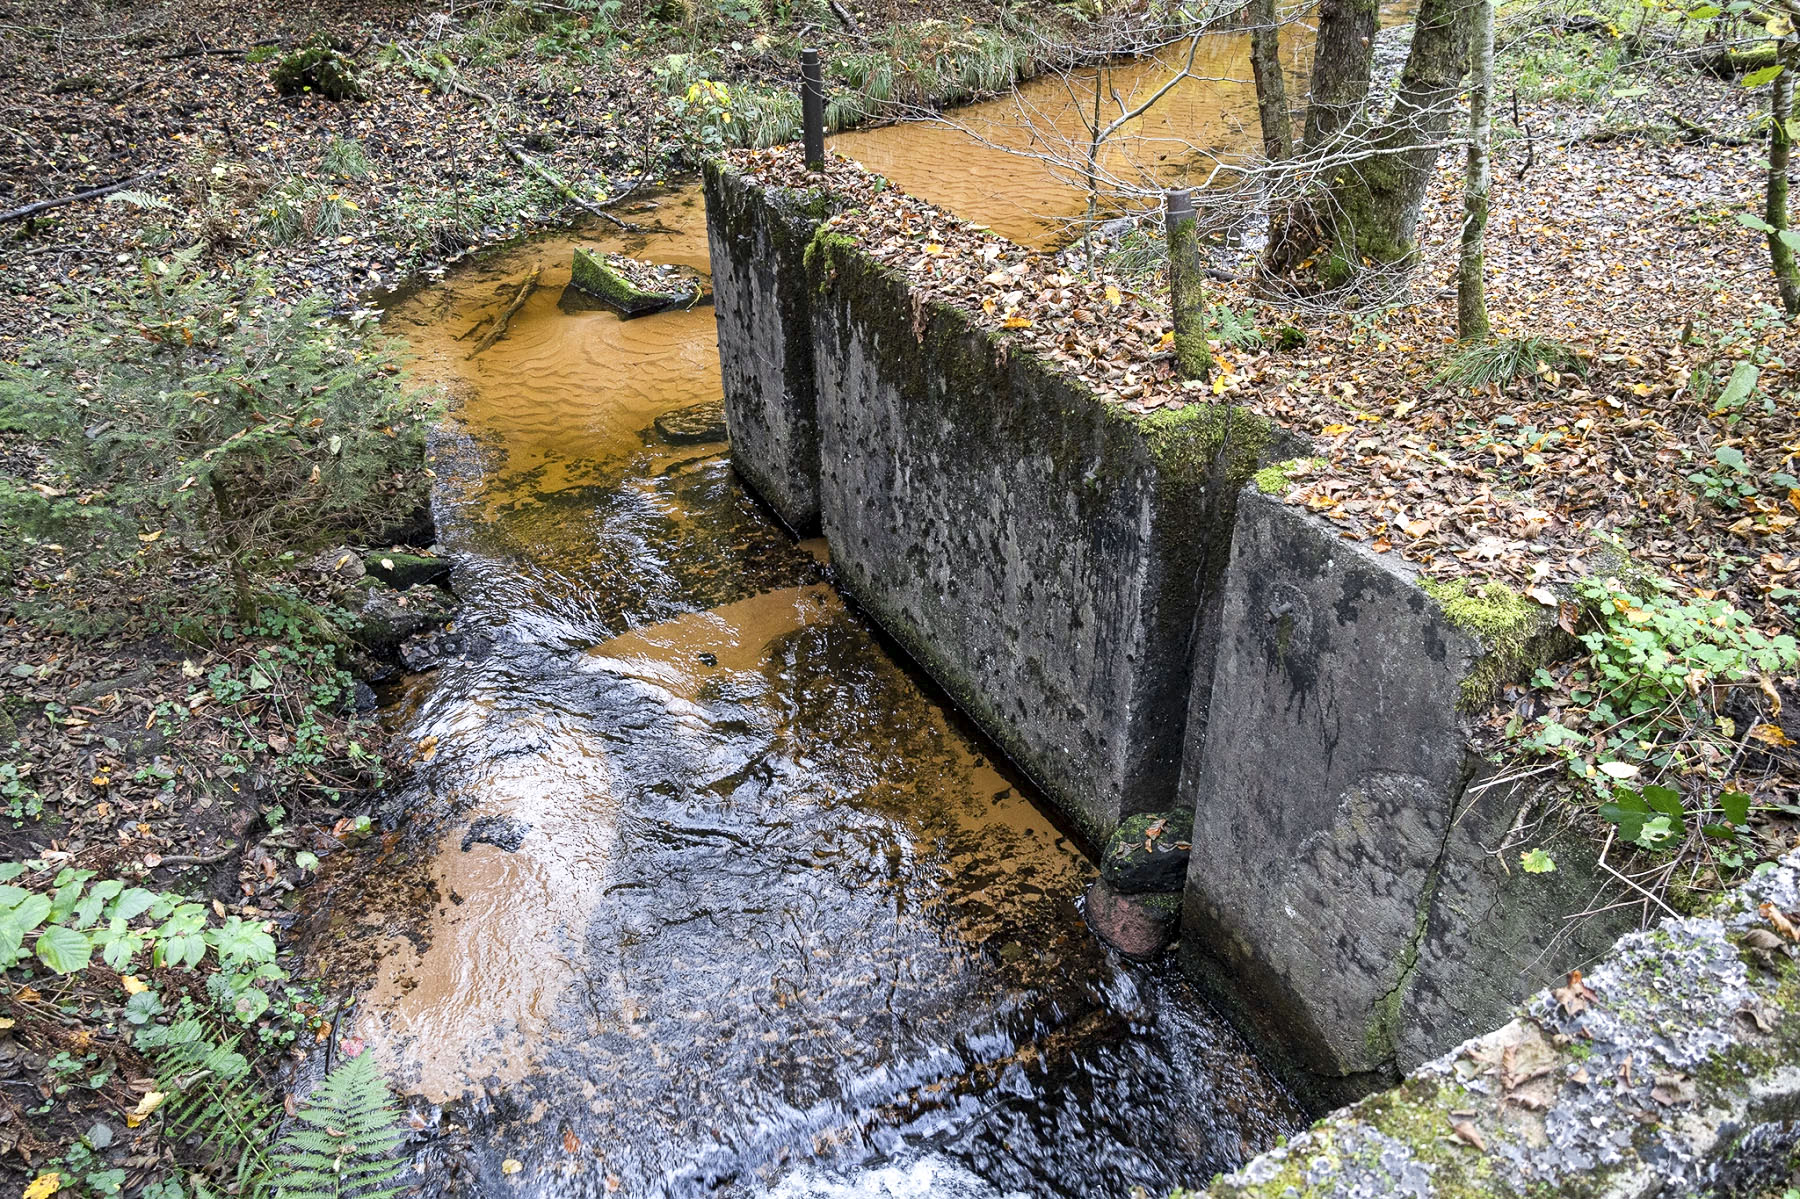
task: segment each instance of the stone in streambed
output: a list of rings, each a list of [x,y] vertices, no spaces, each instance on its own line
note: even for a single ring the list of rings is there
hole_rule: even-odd
[[[727,435],[723,399],[686,406],[658,416],[653,423],[659,436],[669,444],[683,445],[725,441]]]
[[[453,564],[450,559],[400,552],[372,552],[364,556],[362,564],[365,571],[397,590],[405,590],[423,584],[434,583],[447,578],[451,572]]]
[[[401,594],[370,578],[361,581],[365,594],[351,631],[352,638],[360,647],[378,658],[393,659],[403,641],[417,634],[442,625],[450,618],[455,606],[453,599],[437,587],[419,587]]]
[[[662,312],[677,307],[692,307],[709,299],[697,272],[677,266],[646,263],[621,255],[609,254],[577,248],[573,254],[570,283],[573,287],[618,312],[625,319]]]
[[[1100,866],[1101,877],[1117,892],[1127,894],[1180,891],[1184,887],[1192,827],[1192,812],[1172,811],[1140,814],[1126,817],[1109,838],[1102,852]]]
[[[1178,930],[1181,906],[1181,894],[1168,892],[1122,894],[1102,879],[1091,884],[1085,898],[1083,913],[1089,928],[1103,941],[1128,957],[1143,960],[1155,957],[1173,943]]]

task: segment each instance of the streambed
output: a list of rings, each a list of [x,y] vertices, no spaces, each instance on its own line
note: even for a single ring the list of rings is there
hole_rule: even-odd
[[[443,383],[457,400],[436,452],[440,541],[458,557],[460,653],[408,683],[389,714],[418,757],[402,797],[411,825],[374,871],[337,889],[325,922],[333,939],[371,947],[353,1026],[397,1080],[432,1139],[418,1159],[432,1193],[551,1195],[1155,1196],[1238,1164],[1301,1122],[1289,1100],[1172,968],[1125,965],[1090,937],[1076,906],[1093,868],[1016,775],[833,589],[825,545],[794,542],[740,486],[722,443],[665,438],[655,418],[719,398],[719,374],[710,308],[623,321],[564,290],[578,243],[706,268],[704,218],[697,188],[659,198],[656,235],[544,239],[488,256],[390,308],[386,327],[411,341],[420,375]],[[534,267],[542,280],[500,341],[471,357],[473,327],[499,311]]]

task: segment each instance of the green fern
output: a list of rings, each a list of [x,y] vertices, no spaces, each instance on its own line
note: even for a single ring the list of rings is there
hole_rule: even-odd
[[[245,1057],[237,1051],[238,1034],[221,1040],[201,1019],[186,1018],[165,1026],[152,1024],[137,1035],[135,1045],[149,1056],[156,1069],[156,1088],[166,1096],[161,1108],[165,1136],[195,1149],[186,1164],[226,1181],[240,1195],[255,1195],[263,1190],[271,1170],[268,1149],[276,1113]]]
[[[399,1110],[371,1054],[362,1053],[330,1071],[297,1113],[298,1123],[283,1140],[274,1158],[283,1178],[275,1192],[282,1199],[388,1199],[406,1188],[395,1184],[407,1162],[397,1151],[405,1136],[398,1125]]]
[[[1252,349],[1264,345],[1264,337],[1254,322],[1254,316],[1240,313],[1227,304],[1221,303],[1212,306],[1210,336],[1215,340],[1235,348]]]

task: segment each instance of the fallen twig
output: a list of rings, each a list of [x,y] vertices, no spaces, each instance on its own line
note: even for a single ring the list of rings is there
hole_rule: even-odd
[[[838,0],[827,0],[828,6],[850,33],[860,35],[862,31],[853,14]]]
[[[497,319],[492,327],[478,342],[465,358],[471,359],[488,348],[506,332],[510,320],[524,304],[538,283],[542,267],[534,267],[527,277],[522,281],[507,307]]]
[[[623,220],[583,197],[568,183],[513,142],[502,140],[502,147],[520,166],[536,174],[547,182],[563,197],[589,213],[611,222],[623,231],[632,232],[644,232],[643,226]]]
[[[79,202],[103,197],[164,173],[168,168],[157,168],[106,185],[65,196],[36,202],[0,213],[0,223],[31,217],[40,213]]]

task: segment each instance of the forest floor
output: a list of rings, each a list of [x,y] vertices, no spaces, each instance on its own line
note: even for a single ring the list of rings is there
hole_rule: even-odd
[[[1316,440],[1320,459],[1291,468],[1287,493],[1360,539],[1448,577],[1507,580],[1520,591],[1569,584],[1596,532],[1624,535],[1693,602],[1731,599],[1770,636],[1792,632],[1800,564],[1792,531],[1800,496],[1777,483],[1796,467],[1794,331],[1767,316],[1771,295],[1756,236],[1734,219],[1754,207],[1761,182],[1751,94],[1674,68],[1616,96],[1609,42],[1595,37],[1513,57],[1521,120],[1504,130],[1489,257],[1498,332],[1566,342],[1575,355],[1505,386],[1470,388],[1446,382],[1455,299],[1446,288],[1459,166],[1446,155],[1425,222],[1428,256],[1407,304],[1343,316],[1275,305],[1234,284],[1214,296],[1271,335],[1220,346],[1215,400],[1242,397]],[[76,326],[56,302],[138,272],[142,257],[199,245],[208,262],[266,268],[284,293],[322,292],[346,313],[382,289],[440,272],[476,249],[538,229],[596,220],[655,221],[653,191],[732,139],[785,136],[800,34],[751,6],[627,5],[478,5],[456,17],[407,0],[305,0],[296,4],[0,0],[0,76],[11,83],[0,128],[0,208],[13,209],[129,179],[119,194],[0,224],[0,361]],[[309,633],[277,620],[245,628],[223,613],[210,565],[176,562],[165,576],[79,574],[58,545],[23,541],[0,554],[0,777],[1,855],[34,863],[16,882],[46,888],[67,872],[202,896],[213,918],[282,927],[321,858],[380,836],[357,818],[378,781],[406,767]],[[19,1188],[51,1171],[71,1193],[103,1194],[169,1173],[178,1151],[133,1113],[154,1075],[121,1022],[136,976],[98,964],[76,977],[5,975],[0,1033],[0,1185]],[[1051,260],[1002,247],[999,262],[1023,273],[998,287],[986,236],[919,205],[917,226],[883,253],[1006,326],[1060,357],[1076,345],[1099,388],[1145,410],[1193,398],[1168,376],[1165,305],[1152,278],[1072,279]],[[839,119],[868,113],[867,90],[926,105],[961,99],[1057,55],[1077,24],[1061,10],[908,0],[836,10],[821,0],[807,10],[830,57]],[[1795,726],[1792,680],[1777,676],[1768,692],[1735,692],[1733,776],[1766,807],[1749,861],[1791,837]],[[351,539],[270,567],[264,586],[350,619],[384,558],[432,540],[420,529]],[[278,94],[271,77],[283,56],[322,36],[356,64],[364,100]],[[315,995],[257,1022],[261,1064],[331,1033],[331,1005]],[[27,486],[60,486],[30,438],[0,433],[0,467]],[[206,994],[200,974],[162,965],[144,973],[167,1002]],[[1547,693],[1512,695],[1513,712],[1570,708],[1568,680]],[[429,584],[410,602],[441,623],[450,601]],[[1706,114],[1710,138],[1679,128],[1669,111]],[[1275,329],[1303,329],[1305,346],[1276,349]],[[1744,395],[1730,385],[1746,361],[1757,369]]]

